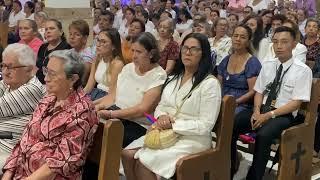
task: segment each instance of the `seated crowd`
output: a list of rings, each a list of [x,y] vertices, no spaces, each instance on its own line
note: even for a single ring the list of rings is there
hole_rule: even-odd
[[[315,17],[314,3],[301,5],[300,0],[293,1],[241,0],[237,3],[232,0],[217,1],[213,0],[182,1],[176,4],[175,0],[142,0],[140,5],[133,0],[127,5],[118,0],[112,3],[106,0],[91,0],[93,25],[83,20],[74,20],[68,27],[68,33],[63,31],[62,22],[48,16],[41,1],[34,0],[26,2],[23,9],[19,0],[0,0],[0,22],[8,24],[8,45],[1,54],[0,109],[0,132],[0,165],[3,171],[2,179],[81,179],[86,158],[89,153],[99,122],[103,123],[112,119],[120,119],[124,127],[120,173],[124,174],[128,180],[156,180],[162,177],[169,179],[175,175],[176,164],[180,158],[212,148],[212,137],[211,132],[217,121],[223,96],[227,95],[235,97],[236,105],[231,150],[231,180],[239,168],[237,146],[239,135],[251,132],[256,133],[253,161],[246,178],[250,180],[259,180],[263,179],[270,152],[270,147],[273,141],[281,136],[282,131],[304,121],[296,116],[302,102],[310,102],[312,78],[320,78],[320,22]],[[171,133],[175,138],[174,142],[160,145],[148,144],[147,138],[156,133]],[[320,122],[317,121],[315,130],[314,153],[320,153]],[[92,44],[87,43],[90,33],[94,34]],[[148,115],[154,116],[154,122]]]

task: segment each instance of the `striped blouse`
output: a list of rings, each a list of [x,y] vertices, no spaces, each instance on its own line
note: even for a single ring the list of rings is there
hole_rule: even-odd
[[[0,149],[10,153],[13,148],[17,142],[20,138],[25,126],[30,119],[33,112],[35,108],[40,100],[45,94],[45,88],[39,80],[35,76],[25,84],[19,87],[18,89],[11,91],[8,85],[6,85],[3,81],[0,81],[0,131],[7,131],[12,132],[13,139],[0,139]]]

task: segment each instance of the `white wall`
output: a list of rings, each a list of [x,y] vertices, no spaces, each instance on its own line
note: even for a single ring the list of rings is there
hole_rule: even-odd
[[[46,0],[46,7],[55,8],[89,8],[90,6],[90,1],[88,0]]]

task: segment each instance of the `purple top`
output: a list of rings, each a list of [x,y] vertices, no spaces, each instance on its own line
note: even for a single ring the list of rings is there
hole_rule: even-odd
[[[307,14],[308,13],[307,15],[310,17],[314,17],[315,16],[317,12],[316,11],[316,5],[315,0],[296,0],[296,4],[295,2],[297,9],[300,9],[307,10]]]

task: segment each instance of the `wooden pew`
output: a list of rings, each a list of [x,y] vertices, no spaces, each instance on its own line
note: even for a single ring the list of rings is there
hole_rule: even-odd
[[[4,23],[0,22],[0,47],[1,45],[3,49],[4,48],[7,46],[8,38],[8,32],[9,28],[8,27],[8,23]]]
[[[235,99],[230,96],[225,96],[222,103],[220,113],[216,124],[214,130],[216,132],[217,138],[216,144],[215,148],[199,153],[185,157],[180,159],[177,164],[176,175],[177,180],[230,180],[230,165],[231,160],[230,153],[231,139],[233,127],[233,123],[235,106]]]
[[[314,78],[312,85],[311,95],[310,102],[303,103],[299,111],[305,115],[305,119],[303,123],[289,128],[283,131],[281,135],[280,139],[274,142],[279,143],[279,163],[277,175],[277,180],[310,180],[312,173],[312,158],[314,138],[314,133],[317,114],[317,110],[319,97],[320,93],[320,80]],[[254,144],[249,144],[248,148],[238,146],[238,149],[247,153],[254,153]],[[274,157],[270,157],[270,161],[271,159]]]
[[[123,131],[124,131],[122,123],[118,120],[109,120],[104,123],[100,122],[95,136],[93,145],[87,160],[98,165],[99,169],[98,176],[98,180],[119,180],[119,173],[120,159],[122,147],[123,135]]]
[[[312,159],[313,155],[314,133],[316,120],[317,116],[317,112],[318,102],[320,90],[320,80],[315,79],[313,82],[311,96],[311,101],[308,103],[304,103],[300,109],[303,110],[305,117],[304,123],[294,126],[283,131],[281,136],[280,143],[280,157],[278,173],[278,180],[286,180],[290,179],[295,180],[310,180],[312,175]]]

